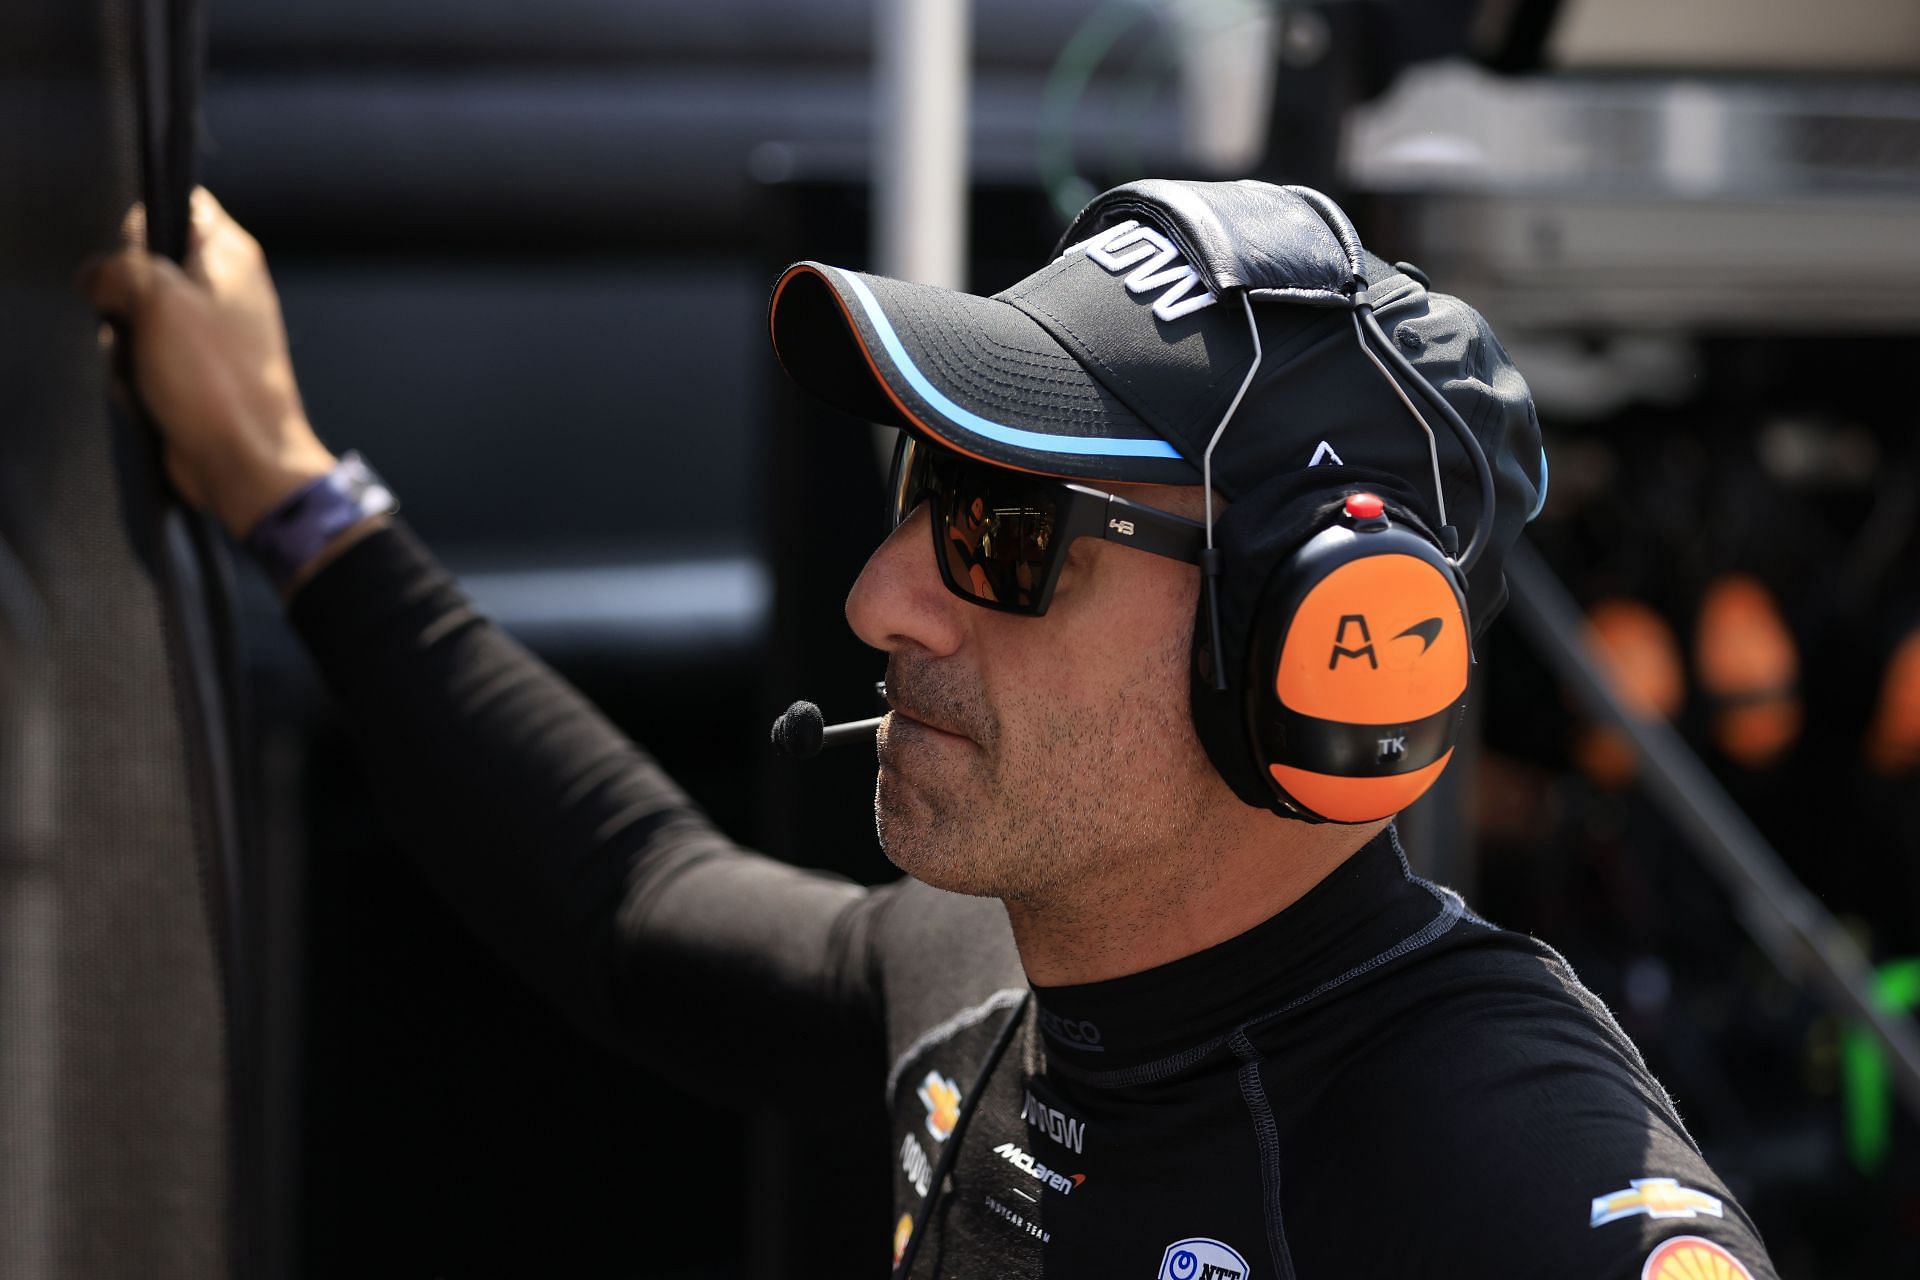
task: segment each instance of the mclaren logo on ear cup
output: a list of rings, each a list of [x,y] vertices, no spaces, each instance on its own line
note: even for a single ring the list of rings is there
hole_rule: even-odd
[[[1275,631],[1265,646],[1267,706],[1254,709],[1256,738],[1269,776],[1290,801],[1327,820],[1355,823],[1386,817],[1415,800],[1438,776],[1448,762],[1467,687],[1471,656],[1463,600],[1445,563],[1422,539],[1404,530],[1359,533],[1336,527],[1315,537],[1296,556],[1281,590]]]
[[[1397,635],[1394,639],[1419,639],[1422,643],[1417,656],[1423,656],[1430,649],[1444,627],[1444,619],[1436,616],[1413,624]],[[1402,661],[1410,661],[1402,651]]]
[[[1457,702],[1465,690],[1469,653],[1452,585],[1433,565],[1410,554],[1370,554],[1334,567],[1310,589],[1295,611],[1274,676],[1274,690],[1283,706],[1311,717],[1354,723],[1391,723],[1422,719]],[[1365,660],[1344,660],[1357,646]],[[1446,613],[1455,614],[1456,626],[1446,626]]]

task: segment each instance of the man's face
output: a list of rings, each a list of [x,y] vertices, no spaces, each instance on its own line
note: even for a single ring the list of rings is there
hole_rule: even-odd
[[[1229,794],[1211,766],[1190,722],[1187,671],[1198,580],[1196,567],[1127,547],[1081,538],[1070,547],[1049,610],[1038,618],[1001,613],[969,603],[946,590],[935,563],[924,503],[872,555],[847,600],[847,619],[864,642],[888,653],[887,685],[894,710],[880,728],[876,815],[882,847],[897,866],[927,883],[954,891],[1026,902],[1101,898],[1104,885],[1134,887],[1163,873],[1176,848],[1201,834],[1200,814]],[[1154,486],[1112,486],[1131,500],[1199,519],[1200,491]]]

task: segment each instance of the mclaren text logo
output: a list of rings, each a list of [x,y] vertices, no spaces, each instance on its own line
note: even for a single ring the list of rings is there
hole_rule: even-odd
[[[1197,270],[1180,259],[1179,251],[1161,234],[1130,219],[1084,242],[1086,255],[1109,272],[1123,276],[1123,283],[1129,293],[1136,295],[1162,290],[1152,309],[1156,317],[1170,322],[1215,304],[1217,299],[1200,280]]]
[[[1045,1104],[1028,1091],[1025,1095],[1022,1117],[1029,1125],[1041,1131],[1056,1142],[1077,1154],[1082,1152],[1086,1126],[1083,1122]]]
[[[995,1147],[994,1153],[1040,1182],[1063,1195],[1069,1194],[1086,1181],[1086,1174],[1062,1174],[1037,1161],[1029,1154],[1013,1143],[1008,1142]]]

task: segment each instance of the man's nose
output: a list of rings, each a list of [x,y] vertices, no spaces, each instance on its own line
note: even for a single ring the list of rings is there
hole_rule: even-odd
[[[939,657],[952,652],[961,644],[963,625],[959,610],[967,606],[946,589],[934,560],[929,531],[930,509],[924,501],[872,554],[850,592],[845,609],[850,626],[864,643],[886,652],[914,646]]]

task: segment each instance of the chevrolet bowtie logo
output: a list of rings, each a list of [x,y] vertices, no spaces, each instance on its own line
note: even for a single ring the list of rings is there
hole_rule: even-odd
[[[1693,1218],[1702,1216],[1723,1217],[1723,1206],[1719,1199],[1680,1184],[1672,1178],[1633,1179],[1627,1189],[1592,1199],[1590,1227],[1595,1227],[1640,1214],[1656,1219]]]
[[[952,1133],[957,1124],[962,1094],[955,1081],[932,1070],[915,1092],[927,1110],[926,1126],[929,1133],[938,1141],[945,1141]]]

